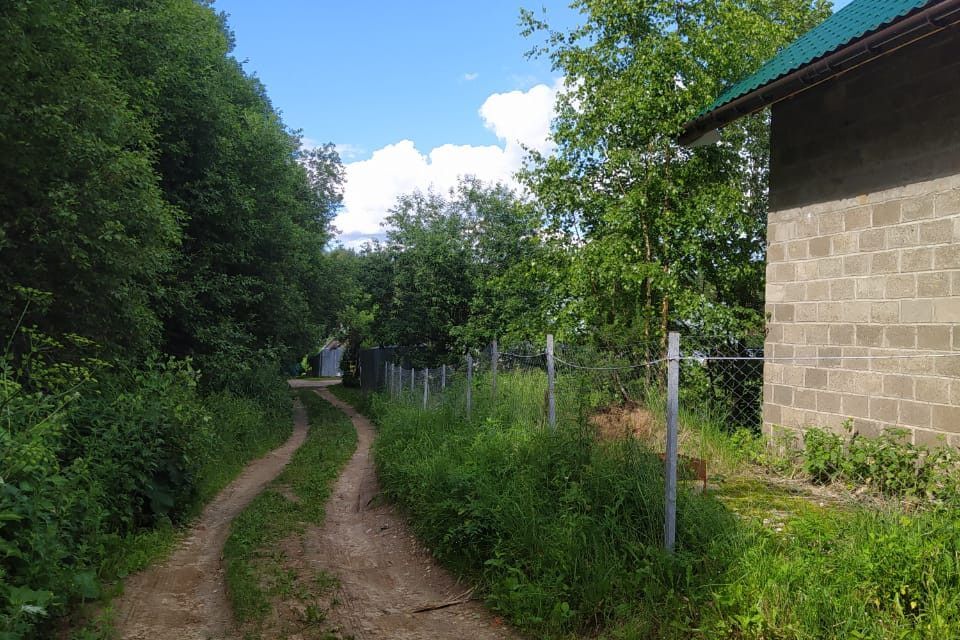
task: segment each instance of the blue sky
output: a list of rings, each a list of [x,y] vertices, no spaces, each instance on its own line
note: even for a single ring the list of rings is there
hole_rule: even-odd
[[[528,60],[523,56],[531,44],[519,35],[518,23],[520,0],[486,0],[482,2],[464,2],[459,0],[392,2],[381,0],[355,0],[350,2],[290,0],[217,0],[214,7],[229,14],[229,23],[236,35],[236,56],[266,84],[269,95],[290,126],[304,129],[304,135],[315,141],[331,141],[350,146],[356,154],[350,160],[363,159],[384,145],[409,138],[426,150],[445,144],[495,144],[498,138],[481,124],[476,111],[491,93],[528,88],[540,82],[552,81],[548,60]],[[550,16],[556,14],[561,26],[570,26],[577,17],[563,2],[537,0],[529,6],[547,5]]]
[[[343,243],[354,246],[383,233],[380,222],[399,194],[430,187],[445,190],[454,185],[458,176],[468,172],[488,181],[508,181],[522,163],[522,144],[548,153],[551,148],[547,135],[558,78],[546,59],[529,59],[524,55],[534,43],[520,35],[519,16],[521,6],[545,12],[552,27],[566,31],[580,23],[580,16],[567,6],[569,0],[215,0],[215,9],[226,12],[236,38],[235,56],[266,85],[269,96],[289,127],[301,129],[307,144],[336,143],[346,167],[344,206],[336,221]],[[838,0],[837,9],[851,0]]]

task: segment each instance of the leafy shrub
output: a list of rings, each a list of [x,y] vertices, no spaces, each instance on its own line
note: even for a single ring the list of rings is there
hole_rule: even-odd
[[[116,565],[110,559],[123,548],[125,538],[147,528],[183,520],[247,460],[279,442],[290,430],[289,401],[286,413],[225,392],[205,397],[198,391],[198,377],[188,361],[154,361],[137,370],[105,372],[95,379],[89,367],[54,362],[39,353],[57,345],[45,339],[40,350],[0,360],[0,630],[0,638],[46,637],[52,618],[67,611],[73,603],[99,597],[101,580],[111,578],[104,568]]]
[[[840,480],[871,487],[883,494],[905,497],[909,496],[940,501],[947,500],[956,501],[960,496],[957,473],[960,468],[960,458],[954,450],[944,447],[931,449],[922,445],[914,445],[907,440],[907,431],[900,429],[886,429],[875,439],[856,434],[848,439],[822,429],[810,428],[804,434],[803,468],[816,483]]]

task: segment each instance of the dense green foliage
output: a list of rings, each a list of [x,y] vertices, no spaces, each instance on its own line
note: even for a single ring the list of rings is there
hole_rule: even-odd
[[[205,377],[218,386],[228,384],[219,371],[265,357],[296,360],[328,329],[333,318],[317,316],[311,304],[331,286],[322,249],[330,235],[329,224],[339,202],[343,170],[331,145],[308,152],[298,151],[299,138],[284,127],[257,80],[245,74],[230,52],[233,40],[218,13],[192,0],[43,1],[6,4],[0,12],[0,52],[5,61],[0,102],[0,252],[0,335],[10,336],[23,301],[15,295],[15,285],[51,293],[51,303],[29,320],[50,336],[74,333],[96,341],[107,355],[133,359],[149,355],[156,349],[175,356],[195,356]]]
[[[151,362],[134,370],[106,371],[94,379],[85,367],[64,368],[34,356],[27,361],[32,369],[31,382],[44,381],[44,391],[33,390],[18,380],[8,358],[0,363],[0,627],[4,638],[43,636],[52,617],[66,612],[71,604],[99,597],[101,581],[115,579],[138,566],[120,558],[145,528],[180,522],[238,471],[244,462],[279,444],[290,432],[289,395],[277,378],[268,392],[274,396],[271,404],[222,392],[201,395],[196,374],[187,363],[171,360]]]
[[[566,301],[557,320],[559,327],[576,331],[586,325],[600,342],[615,345],[663,337],[669,328],[686,328],[713,334],[739,334],[757,330],[762,323],[768,154],[768,117],[761,112],[723,128],[721,143],[695,149],[681,147],[675,142],[684,124],[726,87],[754,70],[782,46],[830,14],[827,2],[803,0],[718,0],[626,2],[615,0],[578,0],[572,4],[583,14],[582,25],[567,33],[553,32],[546,20],[529,11],[522,14],[525,35],[544,38],[531,53],[547,57],[565,80],[552,130],[557,152],[549,156],[532,156],[523,177],[542,210],[553,242],[564,254]]]
[[[258,496],[231,525],[231,532],[223,551],[228,591],[237,620],[242,623],[261,622],[270,611],[272,597],[285,590],[290,591],[290,582],[297,579],[284,565],[284,557],[271,552],[281,540],[298,532],[307,524],[317,524],[323,521],[325,506],[335,479],[356,448],[356,432],[347,416],[308,389],[303,389],[297,394],[309,413],[309,428],[307,439],[274,483],[289,488],[299,499],[295,502],[276,490],[268,489]]]
[[[417,192],[401,197],[387,218],[387,241],[370,247],[356,256],[355,268],[361,292],[343,320],[351,329],[352,342],[367,345],[383,344],[416,345],[427,359],[488,341],[499,332],[524,337],[535,336],[541,323],[529,325],[530,310],[549,302],[547,286],[529,279],[537,265],[540,219],[532,207],[503,185],[485,185],[468,177],[448,194]]]
[[[261,85],[231,56],[232,36],[209,3],[190,0],[37,0],[0,5],[0,298],[0,634],[1,638],[48,637],[56,616],[99,594],[100,583],[131,567],[127,546],[183,521],[249,459],[279,442],[289,430],[289,398],[279,374],[334,327],[339,273],[336,261],[324,252],[340,197],[344,171],[331,144],[306,152],[272,107]],[[321,309],[316,299],[333,301]]]
[[[446,565],[480,583],[489,605],[538,637],[563,638],[586,633],[617,640],[659,638],[834,640],[949,637],[960,625],[960,525],[955,514],[957,494],[939,504],[907,512],[896,506],[827,508],[794,496],[789,488],[765,489],[745,498],[748,510],[736,515],[726,507],[728,491],[723,482],[713,496],[680,492],[677,555],[668,558],[660,550],[663,510],[662,463],[636,439],[600,442],[569,407],[562,411],[556,434],[542,428],[543,379],[541,374],[511,373],[501,375],[497,403],[489,403],[488,382],[478,377],[473,421],[464,420],[462,388],[455,387],[425,412],[415,394],[394,401],[375,395],[372,410],[381,428],[375,451],[385,493],[407,510],[417,533]],[[804,504],[793,513],[780,509],[791,502]],[[719,429],[708,437],[730,438]]]

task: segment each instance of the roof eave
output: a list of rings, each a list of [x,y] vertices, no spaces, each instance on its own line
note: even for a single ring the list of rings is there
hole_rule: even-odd
[[[945,0],[909,14],[901,19],[852,42],[779,78],[733,100],[685,124],[678,141],[681,145],[690,146],[712,131],[772,104],[795,95],[805,90],[918,40],[960,23],[960,0]]]

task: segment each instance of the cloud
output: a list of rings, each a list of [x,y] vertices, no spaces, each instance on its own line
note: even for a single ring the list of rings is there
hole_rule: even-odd
[[[381,223],[399,195],[418,189],[423,190],[430,188],[445,191],[454,186],[459,177],[470,174],[489,182],[499,181],[514,185],[513,176],[522,165],[526,147],[545,153],[551,152],[553,148],[549,135],[555,97],[562,88],[562,81],[558,80],[553,86],[539,84],[527,90],[493,94],[486,99],[478,111],[482,124],[496,135],[501,143],[493,145],[466,145],[444,144],[425,153],[419,150],[412,140],[404,139],[376,150],[369,159],[347,163],[343,207],[335,222],[342,233],[341,240],[348,246],[359,246],[367,238],[382,237]]]
[[[465,73],[463,76],[463,80],[467,81],[471,81],[475,80],[479,77],[479,73]]]
[[[357,159],[365,154],[366,150],[361,146],[346,143],[335,144],[335,148],[342,161],[349,162]]]

